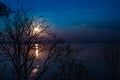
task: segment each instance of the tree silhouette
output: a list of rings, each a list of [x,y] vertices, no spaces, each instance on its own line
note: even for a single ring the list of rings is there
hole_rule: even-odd
[[[6,27],[5,26],[5,30],[2,31],[2,34],[0,38],[0,49],[3,54],[7,57],[4,58],[12,62],[13,66],[13,68],[17,76],[17,80],[23,80],[21,79],[28,80],[32,70],[33,69],[35,65],[33,65],[34,61],[34,60],[36,56],[33,51],[32,51],[35,45],[38,41],[38,39],[40,43],[41,38],[40,34],[42,33],[46,33],[47,35],[48,29],[47,31],[48,26],[44,20],[40,23],[39,24],[39,20],[37,26],[38,28],[42,28],[42,30],[40,31],[34,31],[35,27],[36,27],[34,23],[35,20],[34,19],[27,16],[26,14],[27,12],[26,13],[23,9],[21,10],[17,10],[16,13],[15,11],[11,17],[6,17],[2,18],[4,22]],[[46,26],[44,25],[40,25],[42,24],[46,24]],[[3,16],[6,15],[8,14],[4,14]]]
[[[1,2],[0,3],[0,17],[5,16],[7,16],[8,17],[12,11],[11,10],[8,6]]]
[[[13,76],[17,78],[14,79],[21,80],[30,80],[28,79],[36,80],[40,80],[43,75],[52,67],[58,65],[60,65],[59,66],[60,71],[59,72],[66,70],[63,72],[68,74],[63,75],[64,77],[67,76],[64,80],[69,79],[74,80],[81,80],[82,77],[88,75],[86,68],[83,67],[80,63],[75,60],[76,57],[72,57],[75,55],[71,55],[77,52],[76,51],[76,50],[71,47],[70,44],[66,43],[63,39],[59,38],[49,27],[51,27],[51,25],[49,22],[42,18],[38,19],[28,16],[27,12],[21,7],[21,9],[14,11],[14,12],[11,16],[10,13],[10,8],[6,7],[7,6],[2,3],[0,3],[0,6],[2,6],[0,12],[0,18],[1,16],[4,23],[5,28],[0,36],[0,50],[3,55],[3,58],[9,62],[8,64],[12,64],[11,68],[14,73]],[[38,55],[38,54],[41,56],[40,58]],[[36,73],[33,75],[34,71]],[[35,50],[38,49],[38,51]],[[35,54],[36,52],[37,54],[37,55]],[[60,67],[64,67],[62,68],[60,68]],[[68,70],[65,69],[69,68],[68,69]],[[37,47],[36,45],[37,43]],[[16,73],[16,77],[15,75]]]
[[[77,50],[73,48],[69,45],[65,47],[67,48],[66,49],[67,53],[64,58],[61,59],[58,64],[57,73],[56,71],[54,75],[53,73],[53,76],[51,80],[89,80],[89,72],[87,68],[85,67],[83,67],[83,66],[79,59],[77,59],[78,54],[78,52],[79,54],[82,49],[81,47],[80,51]]]
[[[44,19],[38,19],[31,17],[28,16],[26,11],[22,8],[18,10],[14,11],[14,13],[13,14],[8,16],[8,14],[10,10],[5,6],[6,7],[2,7],[1,13],[2,19],[5,25],[5,29],[3,30],[1,35],[0,38],[0,49],[4,56],[4,59],[8,60],[10,63],[7,64],[11,64],[12,62],[12,71],[15,72],[17,80],[26,80],[31,79],[38,80],[40,79],[42,75],[44,75],[47,70],[56,64],[57,64],[58,61],[64,58],[64,56],[70,51],[65,47],[67,46],[65,42],[60,38],[57,37],[56,34],[51,31],[49,27],[52,26]],[[44,56],[42,58],[38,59],[36,59],[35,48],[35,44],[39,45],[40,47],[38,54],[42,53]],[[37,75],[36,73],[35,76],[31,76],[32,72],[36,66],[38,69]],[[2,3],[0,4],[4,6]],[[7,16],[9,17],[6,17]]]
[[[11,10],[10,7],[8,7],[7,5],[1,2],[0,2],[0,18],[4,16],[4,17],[9,17],[10,13],[13,12]],[[3,56],[2,56],[2,52],[0,51],[0,69],[2,69],[0,70],[0,77],[1,77],[1,80],[4,80],[5,77],[5,72],[6,72],[6,63],[4,63],[4,59],[2,58]],[[2,35],[2,32],[0,32],[0,37]],[[4,65],[2,66],[2,65]],[[1,68],[2,67],[2,68]]]
[[[103,53],[106,63],[109,65],[111,73],[111,79],[114,80],[118,80],[118,76],[117,78],[118,75],[119,67],[119,62],[120,58],[119,60],[120,56],[120,48],[119,43],[118,43],[114,41],[113,42],[109,44],[105,47],[103,49]]]

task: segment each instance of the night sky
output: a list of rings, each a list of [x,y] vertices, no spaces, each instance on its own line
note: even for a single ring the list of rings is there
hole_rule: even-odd
[[[120,40],[119,36],[120,32],[120,0],[0,0],[4,2],[14,9],[18,6],[17,1],[21,3],[25,9],[30,9],[28,8],[32,7],[30,13],[32,15],[36,17],[44,16],[42,17],[44,17],[54,24],[56,30],[54,30],[64,37],[74,42],[89,41],[95,42],[98,41],[110,41],[114,39],[119,40]]]

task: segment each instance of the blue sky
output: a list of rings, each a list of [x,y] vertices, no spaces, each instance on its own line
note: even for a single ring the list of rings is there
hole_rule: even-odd
[[[94,23],[106,21],[116,20],[120,20],[120,8],[119,10],[120,6],[120,2],[119,0],[5,0],[5,2],[9,4],[9,5],[14,7],[15,6],[16,8],[17,2],[18,1],[27,9],[30,7],[32,7],[31,11],[31,15],[32,14],[36,16],[43,16],[49,19],[55,23],[57,25],[64,26],[68,26],[72,24],[76,24],[77,25],[85,23],[87,24],[88,23]]]
[[[32,7],[31,12],[32,15],[38,17],[42,16],[46,18],[52,22],[56,27],[57,30],[63,34],[74,35],[80,34],[83,36],[79,36],[83,38],[84,34],[87,34],[88,37],[85,37],[85,39],[89,37],[90,38],[96,39],[97,35],[102,36],[101,33],[107,35],[100,38],[100,39],[105,37],[110,34],[112,34],[114,38],[118,38],[118,36],[116,37],[116,33],[117,35],[119,31],[115,32],[120,28],[120,0],[4,0],[0,0],[3,1],[10,6],[14,8],[16,8],[17,4],[17,1],[21,3],[25,9],[29,9],[27,8]],[[115,31],[111,30],[113,29],[117,29]],[[77,36],[76,39],[80,37],[78,36]],[[107,31],[104,31],[105,30]],[[92,35],[89,35],[90,34]]]

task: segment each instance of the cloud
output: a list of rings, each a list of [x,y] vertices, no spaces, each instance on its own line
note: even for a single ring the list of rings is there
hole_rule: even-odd
[[[120,41],[120,36],[119,38],[120,32],[120,28],[119,24],[115,24],[111,23],[113,24],[81,24],[80,26],[76,26],[67,28],[64,28],[64,30],[61,30],[61,34],[60,32],[61,36],[62,36],[66,39],[73,42],[77,43],[84,42],[109,42],[115,39],[115,40]]]

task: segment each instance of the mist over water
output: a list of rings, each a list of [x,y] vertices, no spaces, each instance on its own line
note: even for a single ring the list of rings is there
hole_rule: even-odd
[[[82,62],[84,66],[90,70],[90,80],[110,80],[110,66],[106,63],[103,50],[105,46],[106,47],[108,48],[111,46],[107,46],[112,44],[113,43],[109,43],[109,42],[107,43],[87,43],[83,44],[85,43],[78,44],[74,44],[74,46],[76,46],[80,48],[85,48],[79,53],[79,57],[78,57],[81,62]],[[120,46],[120,43],[117,43],[118,46]],[[118,72],[119,74],[120,72],[120,68]]]

